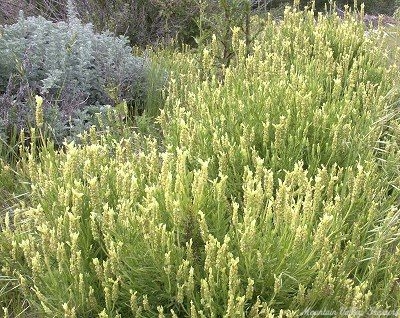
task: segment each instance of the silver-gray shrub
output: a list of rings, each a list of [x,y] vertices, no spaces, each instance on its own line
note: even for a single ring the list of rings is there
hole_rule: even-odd
[[[127,38],[115,36],[109,32],[95,33],[91,24],[83,24],[71,10],[67,22],[53,23],[40,16],[26,18],[21,14],[17,23],[0,27],[0,134],[15,128],[19,129],[27,127],[33,123],[35,111],[34,95],[39,94],[45,99],[44,110],[45,118],[59,136],[65,136],[65,129],[77,113],[81,115],[88,109],[93,109],[93,105],[112,104],[123,99],[132,105],[144,99],[147,64],[146,59],[133,56]]]

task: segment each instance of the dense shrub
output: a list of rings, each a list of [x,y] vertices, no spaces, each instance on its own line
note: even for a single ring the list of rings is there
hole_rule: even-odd
[[[200,53],[175,53],[171,59],[179,71],[171,75],[166,106],[158,120],[162,130],[162,143],[151,137],[132,135],[130,139],[115,140],[107,134],[97,137],[95,128],[83,136],[83,145],[68,144],[60,153],[46,147],[36,154],[28,153],[18,170],[29,178],[29,202],[15,210],[14,218],[6,218],[4,231],[0,233],[0,263],[3,275],[19,281],[16,289],[31,305],[33,311],[44,317],[275,317],[292,317],[327,309],[340,317],[344,309],[363,315],[397,309],[400,304],[399,281],[399,165],[398,116],[391,104],[394,69],[388,68],[384,54],[373,34],[366,38],[364,26],[351,17],[319,16],[316,24],[314,13],[286,10],[283,21],[265,20],[263,29],[246,52],[246,41],[239,29],[233,29],[232,40],[235,55],[229,67],[214,67],[223,47],[216,39]]]
[[[3,26],[0,30],[0,90],[0,131],[4,132],[15,127],[22,128],[33,122],[35,105],[34,96],[41,95],[44,99],[44,117],[51,126],[61,134],[68,120],[77,116],[78,112],[86,111],[90,105],[112,104],[123,99],[127,100],[128,104],[132,104],[144,98],[145,82],[148,63],[145,59],[133,56],[128,40],[123,37],[116,37],[107,32],[101,33],[95,33],[91,24],[82,24],[71,11],[67,22],[54,23],[41,17],[20,18],[16,24]]]

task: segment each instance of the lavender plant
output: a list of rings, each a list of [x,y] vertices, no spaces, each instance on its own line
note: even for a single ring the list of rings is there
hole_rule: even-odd
[[[339,317],[346,310],[362,315],[395,313],[400,304],[399,282],[400,264],[399,171],[399,113],[393,111],[391,91],[395,83],[397,70],[389,66],[376,37],[364,35],[364,26],[348,14],[343,21],[337,16],[319,16],[316,23],[313,13],[287,9],[283,20],[278,23],[269,18],[247,55],[245,39],[238,29],[233,30],[232,39],[235,55],[230,66],[222,70],[214,68],[221,49],[215,41],[197,56],[189,53],[172,55],[176,73],[170,77],[167,105],[158,119],[163,135],[163,148],[157,139],[137,134],[114,138],[112,130],[100,136],[94,126],[82,136],[82,145],[68,143],[60,152],[45,146],[37,153],[26,152],[17,170],[28,179],[29,200],[4,218],[4,229],[0,234],[0,268],[2,275],[17,280],[16,292],[31,305],[31,311],[42,317],[295,317],[330,312]],[[376,151],[380,141],[384,141],[378,158]],[[10,314],[6,303],[3,315]],[[3,299],[16,298],[8,293]]]

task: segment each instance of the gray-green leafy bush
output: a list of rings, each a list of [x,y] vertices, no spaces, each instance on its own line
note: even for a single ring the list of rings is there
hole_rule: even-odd
[[[0,131],[7,131],[15,128],[20,129],[28,126],[34,121],[35,109],[34,95],[41,95],[44,99],[44,118],[53,128],[64,136],[67,122],[73,117],[76,112],[81,112],[90,105],[113,104],[124,99],[132,105],[144,98],[146,75],[148,67],[148,61],[144,58],[133,56],[132,50],[126,37],[115,37],[111,32],[95,33],[91,24],[83,24],[71,9],[67,22],[54,23],[42,17],[34,17],[24,18],[22,14],[17,23],[0,28],[0,104]]]

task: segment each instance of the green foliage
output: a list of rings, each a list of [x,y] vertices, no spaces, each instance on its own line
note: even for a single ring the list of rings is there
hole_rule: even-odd
[[[218,0],[220,1],[210,2],[206,1],[201,3],[202,8],[198,23],[200,32],[199,37],[195,39],[201,50],[205,41],[210,42],[212,34],[222,44],[223,48],[221,55],[221,63],[228,66],[234,54],[232,46],[232,33],[234,27],[240,27],[245,36],[247,49],[249,49],[252,33],[250,29],[251,8],[251,2],[247,0]],[[213,12],[213,14],[208,14],[209,12]]]
[[[78,119],[77,113],[87,112],[90,105],[114,104],[125,99],[130,105],[145,99],[145,85],[148,63],[145,59],[133,56],[128,40],[122,37],[116,37],[109,33],[95,33],[90,24],[83,24],[75,17],[75,13],[71,10],[68,22],[53,23],[41,17],[20,18],[16,24],[5,26],[0,29],[0,53],[2,57],[0,61],[0,111],[1,115],[0,130],[3,134],[15,129],[19,130],[34,125],[35,111],[34,95],[40,95],[44,97],[43,109],[45,122],[51,125],[55,137],[61,144],[62,138],[70,133],[71,125],[70,118]],[[81,120],[88,123],[87,116]]]
[[[109,127],[101,133],[93,127],[81,136],[81,145],[66,142],[60,152],[49,146],[27,149],[17,171],[28,178],[29,200],[15,209],[13,218],[6,218],[0,237],[2,275],[18,280],[16,291],[21,299],[26,299],[34,312],[43,317],[251,317],[298,316],[305,310],[356,310],[366,316],[370,310],[396,310],[400,304],[398,277],[400,271],[399,224],[400,173],[398,159],[400,154],[398,106],[393,106],[396,69],[388,66],[379,33],[365,36],[365,26],[352,17],[319,16],[316,23],[313,12],[302,12],[286,9],[283,21],[252,19],[252,24],[261,23],[262,28],[250,45],[246,46],[246,33],[234,27],[231,36],[233,56],[228,67],[220,67],[218,61],[225,47],[215,38],[198,53],[174,53],[170,57],[171,70],[165,108],[157,120],[161,128],[161,137],[145,136],[120,126]],[[121,105],[106,114],[119,117]]]
[[[389,91],[392,79],[385,71],[386,65],[370,47],[372,39],[364,37],[364,26],[360,23],[341,22],[337,17],[327,18],[322,16],[315,27],[313,14],[308,12],[306,17],[299,13],[297,19],[305,18],[299,23],[294,33],[290,22],[279,24],[270,19],[252,47],[250,56],[246,58],[246,41],[239,29],[235,29],[233,44],[235,56],[230,67],[220,70],[210,67],[216,64],[224,48],[216,41],[204,50],[202,58],[198,63],[193,62],[187,72],[180,74],[176,80],[181,86],[182,91],[171,97],[171,101],[179,98],[190,110],[182,113],[180,108],[168,103],[161,122],[169,142],[179,147],[182,143],[207,157],[228,147],[233,147],[240,153],[239,148],[248,147],[240,162],[229,162],[229,175],[235,174],[236,165],[244,166],[253,150],[268,161],[275,171],[290,170],[299,159],[312,171],[316,171],[320,164],[329,165],[337,163],[342,166],[353,165],[359,157],[369,157],[381,130],[372,124],[386,113],[385,103],[380,94]],[[200,74],[206,79],[201,85],[186,87],[185,83],[198,81],[193,77],[197,68],[204,71]],[[225,145],[210,141],[211,136],[216,135],[216,127],[221,128],[219,138],[213,136],[213,140],[225,139]],[[232,111],[232,103],[240,105],[240,112]],[[184,126],[193,127],[193,134],[188,134]],[[367,96],[375,96],[372,104]],[[242,172],[238,171],[238,183]],[[186,124],[181,126],[183,117]]]

